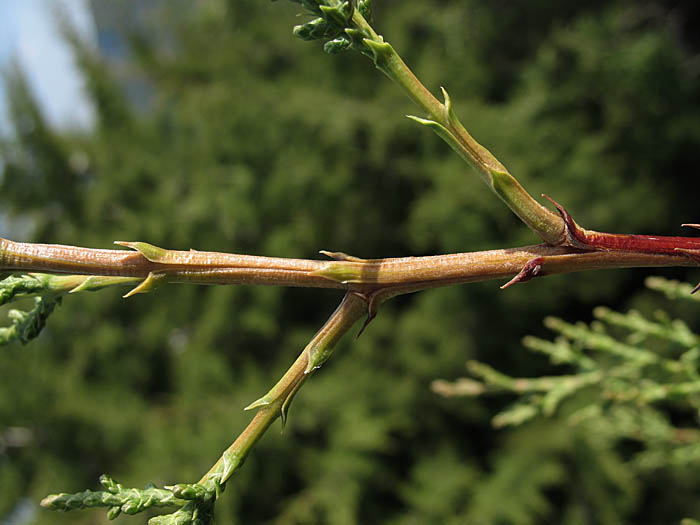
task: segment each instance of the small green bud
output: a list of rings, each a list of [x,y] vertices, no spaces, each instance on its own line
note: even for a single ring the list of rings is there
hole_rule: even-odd
[[[352,43],[345,37],[339,37],[324,43],[324,51],[329,54],[337,54],[347,50],[351,47]]]
[[[194,504],[190,502],[182,508],[173,513],[154,517],[149,519],[148,525],[192,525],[194,520],[194,515],[196,508]]]
[[[365,48],[363,41],[367,36],[362,30],[353,28],[346,28],[344,32],[350,41],[359,48]]]
[[[106,474],[102,474],[99,479],[100,484],[109,492],[115,494],[119,492],[120,488],[119,484],[112,478]]]
[[[371,19],[371,0],[360,0],[358,3],[358,10],[364,19]]]
[[[324,3],[323,0],[301,0],[297,2],[299,3],[306,9],[312,13],[317,15],[321,15],[320,5]],[[292,0],[295,1],[297,0]]]
[[[320,6],[321,11],[325,19],[330,23],[334,24],[340,28],[344,28],[350,24],[352,13],[352,8],[349,3],[346,1],[337,6]]]
[[[324,38],[331,37],[337,32],[335,28],[330,25],[324,18],[318,18],[304,24],[295,26],[293,30],[294,36],[307,41]]]
[[[142,506],[140,501],[130,500],[121,506],[121,511],[128,515],[133,515],[138,513],[143,510]]]
[[[12,309],[7,312],[7,317],[16,324],[25,323],[30,317],[30,313],[24,311],[16,309]]]
[[[178,484],[170,487],[169,488],[175,496],[184,499],[188,500],[192,500],[203,499],[207,494],[206,488],[201,485],[197,484]]]
[[[30,311],[10,310],[7,315],[11,322],[11,326],[0,328],[0,345],[8,344],[13,341],[18,340],[23,344],[38,336],[45,325],[48,317],[53,311],[56,305],[60,304],[60,297],[48,298],[50,297],[35,297],[34,302],[35,306]]]
[[[107,515],[109,520],[113,520],[118,517],[121,513],[121,507],[119,506],[114,506],[109,509],[109,510]]]
[[[396,53],[395,52],[390,44],[382,40],[380,35],[379,41],[367,38],[362,39],[364,44],[372,54],[373,59],[377,68],[387,73],[389,58]]]

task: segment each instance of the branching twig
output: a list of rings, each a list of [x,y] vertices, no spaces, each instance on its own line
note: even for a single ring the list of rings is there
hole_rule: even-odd
[[[279,417],[284,421],[292,399],[299,388],[312,372],[318,368],[330,355],[336,343],[366,312],[366,297],[348,291],[336,310],[312,339],[282,378],[267,394],[247,407],[258,411],[247,427],[206,474],[196,484],[179,484],[158,489],[152,485],[143,490],[125,488],[105,475],[100,479],[106,491],[86,491],[74,494],[65,493],[47,496],[42,502],[42,506],[54,510],[69,510],[96,507],[110,507],[108,518],[112,519],[121,513],[135,514],[153,506],[177,506],[182,508],[171,514],[149,519],[149,525],[177,525],[187,523],[205,525],[213,522],[213,505],[233,473],[242,465],[251,449],[275,420]]]

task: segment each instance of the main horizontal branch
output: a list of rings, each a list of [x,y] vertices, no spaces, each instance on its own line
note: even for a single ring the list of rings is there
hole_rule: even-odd
[[[340,253],[327,253],[334,259],[329,261],[243,255],[215,252],[165,250],[145,243],[119,243],[135,249],[134,251],[86,248],[61,245],[21,243],[0,239],[0,271],[13,271],[136,277],[162,276],[167,282],[184,282],[196,284],[243,284],[325,288],[334,288],[364,293],[391,288],[394,295],[447,285],[514,277],[532,261],[537,260],[537,276],[592,270],[633,267],[699,266],[697,261],[684,255],[605,250],[585,251],[570,247],[556,247],[544,244],[514,248],[431,256],[360,260]]]

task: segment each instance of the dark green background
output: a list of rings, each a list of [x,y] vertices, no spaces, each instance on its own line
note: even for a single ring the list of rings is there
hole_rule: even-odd
[[[340,250],[361,257],[407,256],[498,248],[536,243],[536,239],[437,136],[403,117],[417,109],[360,54],[324,55],[320,43],[303,43],[290,34],[301,7],[281,0],[210,0],[196,3],[166,2],[123,35],[134,45],[128,71],[117,72],[77,46],[99,119],[92,133],[56,133],[46,127],[18,75],[10,75],[17,128],[16,140],[3,143],[2,209],[30,230],[15,240],[110,247],[113,240],[142,240],[167,248],[229,251],[273,256],[315,258],[319,249]],[[700,476],[668,467],[641,474],[628,464],[630,448],[602,448],[596,436],[568,426],[563,419],[539,420],[517,429],[493,430],[489,419],[511,399],[442,399],[429,390],[432,379],[462,377],[467,359],[479,359],[515,376],[553,373],[545,360],[524,350],[519,340],[528,333],[549,337],[540,320],[547,315],[587,321],[594,306],[683,309],[643,290],[643,277],[652,273],[697,280],[698,271],[620,270],[550,277],[500,291],[497,281],[431,291],[389,302],[358,341],[349,335],[296,397],[284,433],[275,425],[229,484],[218,505],[217,523],[332,524],[566,524],[673,523],[685,516],[700,517]],[[588,1],[375,0],[375,25],[432,92],[446,87],[464,124],[536,196],[545,192],[564,204],[581,224],[598,230],[679,235],[681,222],[700,222],[696,196],[700,191],[700,42],[693,2]],[[0,450],[0,521],[24,496],[36,501],[48,493],[95,488],[103,471],[129,486],[197,481],[251,418],[241,409],[269,389],[341,299],[338,291],[174,285],[123,301],[120,289],[67,297],[37,341],[0,350],[0,433],[17,426],[31,430],[27,446]],[[107,522],[102,511],[55,514],[38,510],[32,524]],[[136,105],[123,95],[129,74],[146,81],[148,100]],[[117,521],[144,523],[144,516]]]

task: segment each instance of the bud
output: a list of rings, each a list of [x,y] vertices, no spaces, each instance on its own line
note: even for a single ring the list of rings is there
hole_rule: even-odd
[[[320,9],[325,19],[331,24],[337,25],[339,29],[343,29],[350,24],[353,10],[348,1],[346,1],[339,5],[331,7],[329,6],[320,6]]]
[[[197,484],[177,484],[169,488],[176,497],[188,500],[192,500],[203,499],[207,494],[206,488],[201,485]]]
[[[294,27],[293,32],[294,36],[307,41],[333,36],[336,31],[336,29],[329,24],[324,18],[317,18],[302,25],[298,25]]]
[[[366,19],[371,19],[371,0],[360,0],[358,3],[358,10],[362,17]]]
[[[117,518],[121,513],[121,507],[119,506],[114,506],[109,509],[109,510],[107,515],[109,520],[113,520]]]
[[[324,51],[329,54],[337,54],[347,50],[351,47],[352,43],[345,37],[339,37],[325,43],[324,47]]]

